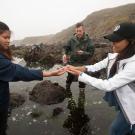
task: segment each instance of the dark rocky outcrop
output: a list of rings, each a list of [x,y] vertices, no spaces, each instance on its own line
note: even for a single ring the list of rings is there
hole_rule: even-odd
[[[53,83],[50,81],[46,80],[42,82],[37,84],[29,94],[30,94],[30,100],[34,101],[41,104],[51,105],[52,104],[56,104],[62,102],[65,98],[65,89],[62,87],[57,83]]]
[[[28,49],[27,50],[25,53],[24,58],[27,63],[28,66],[41,66],[46,68],[49,67],[53,67],[54,65],[54,64],[58,63],[62,63],[62,52],[63,48],[60,44],[60,46],[54,46],[56,45],[49,46],[42,44],[38,45],[34,45]]]
[[[55,107],[57,108],[53,109],[52,117],[53,115],[53,117],[57,116],[64,111],[63,108],[59,107]]]
[[[64,45],[65,44],[61,45],[57,46],[58,45],[54,45],[48,46],[50,45],[39,44],[41,45],[35,45],[31,47],[28,49],[27,50],[24,56],[24,58],[29,66],[33,64],[38,64],[36,65],[46,67],[51,67],[55,65],[53,64],[62,64],[62,57],[64,50],[63,51]],[[95,51],[94,55],[88,62],[88,63],[93,64],[101,60],[107,56],[108,52],[111,52],[111,48],[110,43],[108,43],[103,40],[97,39],[99,40],[93,40],[93,43],[95,47]]]
[[[24,45],[20,46],[11,45],[10,48],[14,57],[23,58],[24,58],[24,56],[26,52],[26,50],[27,50],[31,47],[27,46]]]
[[[27,66],[33,67],[38,66],[38,67],[40,66],[47,69],[52,67],[56,64],[62,64],[62,62],[63,48],[64,44],[62,45],[56,46],[58,45],[54,45],[48,46],[50,45],[38,44],[40,45],[35,45],[24,48],[23,46],[21,50],[21,47],[17,47],[17,48],[13,46],[12,49],[13,49],[13,53],[14,55],[19,57],[23,57],[27,64]],[[101,60],[107,56],[108,52],[111,52],[111,46],[108,44],[111,44],[98,39],[98,42],[97,40],[93,40],[93,42],[95,46],[95,52],[93,57],[88,62],[88,63],[93,64]]]

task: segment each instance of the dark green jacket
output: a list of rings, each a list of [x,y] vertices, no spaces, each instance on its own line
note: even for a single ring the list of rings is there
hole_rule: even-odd
[[[85,33],[83,37],[80,39],[78,39],[74,34],[73,38],[70,39],[65,47],[65,54],[70,56],[70,62],[68,63],[72,64],[79,63],[83,64],[84,63],[93,56],[94,52],[94,47],[91,40],[88,35],[88,34]],[[84,51],[84,53],[80,55],[77,55],[76,52],[77,51],[80,50]]]

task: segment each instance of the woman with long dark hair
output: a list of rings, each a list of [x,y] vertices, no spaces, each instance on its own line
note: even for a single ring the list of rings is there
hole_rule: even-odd
[[[93,86],[100,90],[105,91],[106,93],[104,97],[104,99],[108,102],[110,106],[114,106],[118,109],[118,114],[114,121],[113,121],[111,126],[110,129],[110,135],[128,135],[134,132],[135,132],[135,79],[135,24],[133,23],[125,22],[127,23],[122,23],[116,27],[115,28],[112,34],[108,35],[104,37],[112,42],[113,53],[108,54],[108,57],[101,61],[93,65],[80,67],[68,66],[66,68],[67,71],[73,74],[78,76],[78,80],[85,83]],[[107,70],[107,79],[103,80],[104,79],[98,79],[90,76],[84,73],[86,71],[91,72],[95,72],[100,70],[104,68],[108,69]]]
[[[0,135],[6,135],[7,121],[8,112],[9,98],[9,82],[12,81],[26,81],[39,80],[43,80],[43,77],[56,76],[63,74],[64,72],[66,72],[61,69],[54,71],[49,72],[38,70],[31,70],[29,69],[16,64],[14,64],[11,62],[12,58],[12,54],[9,48],[9,47],[11,32],[9,28],[5,23],[1,22],[0,23]]]

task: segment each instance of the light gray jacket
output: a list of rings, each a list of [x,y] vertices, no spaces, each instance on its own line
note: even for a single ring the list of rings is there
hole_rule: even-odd
[[[77,79],[80,81],[93,86],[100,90],[106,91],[107,92],[111,91],[115,91],[115,94],[120,107],[126,119],[131,125],[135,124],[135,55],[127,59],[122,60],[117,63],[117,73],[111,78],[104,80],[95,78],[88,75],[84,73],[80,74],[79,78]],[[107,75],[108,77],[111,68],[116,59],[117,53],[112,54],[110,53],[107,58],[93,65],[86,66],[87,70],[93,72],[99,71],[100,70],[104,68],[107,68]]]

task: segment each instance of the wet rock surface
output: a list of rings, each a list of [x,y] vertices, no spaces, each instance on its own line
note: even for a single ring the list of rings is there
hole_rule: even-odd
[[[58,63],[56,64],[62,63],[62,51],[63,47],[61,45],[59,46],[52,45],[48,46],[48,45],[41,44],[39,45],[34,45],[25,52],[24,58],[27,63],[28,66],[41,66],[46,68],[48,67],[50,68],[54,66],[54,64]]]
[[[53,117],[57,116],[64,111],[63,108],[59,107],[55,107],[57,108],[53,109],[52,117],[53,115]]]
[[[37,109],[33,109],[33,111],[28,113],[30,114],[32,118],[37,118],[41,116],[43,112]]]
[[[65,98],[65,89],[62,87],[57,83],[53,83],[50,81],[46,80],[42,82],[37,84],[29,94],[30,95],[29,99],[30,97],[30,100],[37,102],[37,103],[49,105],[54,104],[61,103]]]
[[[23,58],[24,58],[24,56],[26,52],[30,47],[28,46],[23,45],[19,46],[11,45],[10,48],[14,57]]]
[[[20,106],[21,105],[25,102],[25,97],[17,93],[10,93],[10,107],[13,109]]]

